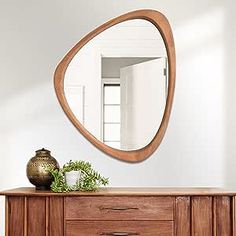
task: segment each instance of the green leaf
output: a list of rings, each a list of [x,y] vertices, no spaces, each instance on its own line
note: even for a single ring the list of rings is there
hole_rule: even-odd
[[[49,171],[52,175],[54,179],[54,180],[51,185],[51,190],[55,192],[60,192],[79,191],[93,191],[97,190],[100,186],[104,186],[108,185],[109,181],[109,179],[101,176],[98,172],[93,169],[91,164],[89,162],[81,161],[74,161],[70,160],[70,161],[63,165],[63,167],[59,169],[54,169],[56,168],[52,165],[45,165],[45,170]],[[71,187],[67,185],[65,179],[65,175],[64,177],[65,172],[76,171],[77,171],[80,170],[81,172],[81,176],[78,182],[75,186]]]

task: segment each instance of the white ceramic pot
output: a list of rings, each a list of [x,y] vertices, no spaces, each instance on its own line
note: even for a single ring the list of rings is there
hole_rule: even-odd
[[[68,186],[73,187],[75,185],[76,185],[79,180],[81,173],[80,171],[72,171],[68,172],[65,172],[65,180]]]

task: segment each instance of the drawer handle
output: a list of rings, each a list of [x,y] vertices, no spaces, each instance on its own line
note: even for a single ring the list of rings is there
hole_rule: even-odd
[[[124,232],[112,232],[108,233],[102,233],[99,235],[112,236],[132,236],[141,235],[138,233]]]
[[[119,206],[115,207],[101,207],[98,209],[103,210],[107,210],[120,211],[135,210],[139,210],[139,208],[135,207],[130,207],[122,206]]]

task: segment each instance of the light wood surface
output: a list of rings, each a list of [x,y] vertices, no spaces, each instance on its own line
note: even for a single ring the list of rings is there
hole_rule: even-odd
[[[0,192],[0,195],[13,196],[151,196],[207,196],[211,195],[212,196],[216,195],[225,196],[236,196],[236,189],[212,188],[129,188],[131,187],[123,188],[115,188],[117,187],[109,188],[101,188],[97,191],[93,192],[79,192],[79,191],[64,193],[55,193],[51,191],[42,191],[36,190],[32,187],[24,187],[20,188],[12,189]]]
[[[173,100],[175,84],[176,68],[175,50],[174,41],[170,25],[166,17],[160,12],[152,10],[137,10],[120,16],[107,22],[91,32],[78,42],[66,55],[59,64],[56,69],[54,76],[54,85],[57,97],[65,113],[72,123],[79,131],[86,138],[94,145],[102,151],[111,156],[118,159],[129,162],[139,162],[144,160],[150,156],[157,148],[160,144],[166,131],[171,111]],[[94,137],[78,120],[71,110],[66,99],[64,89],[64,80],[66,69],[73,58],[81,48],[96,36],[105,30],[119,23],[134,19],[143,19],[151,22],[159,31],[164,41],[167,53],[168,61],[168,92],[165,109],[162,121],[158,130],[152,141],[146,146],[138,150],[128,151],[119,150],[108,146]]]

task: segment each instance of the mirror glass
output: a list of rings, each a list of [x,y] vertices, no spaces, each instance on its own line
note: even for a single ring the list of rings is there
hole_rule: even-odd
[[[107,29],[92,39],[83,47],[78,52],[69,64],[65,73],[64,86],[64,91],[67,102],[71,110],[78,120],[92,135],[105,144],[114,148],[127,151],[141,149],[150,143],[156,134],[162,121],[165,107],[168,88],[168,65],[167,54],[164,42],[158,30],[151,22],[140,19],[126,21],[115,25]]]

